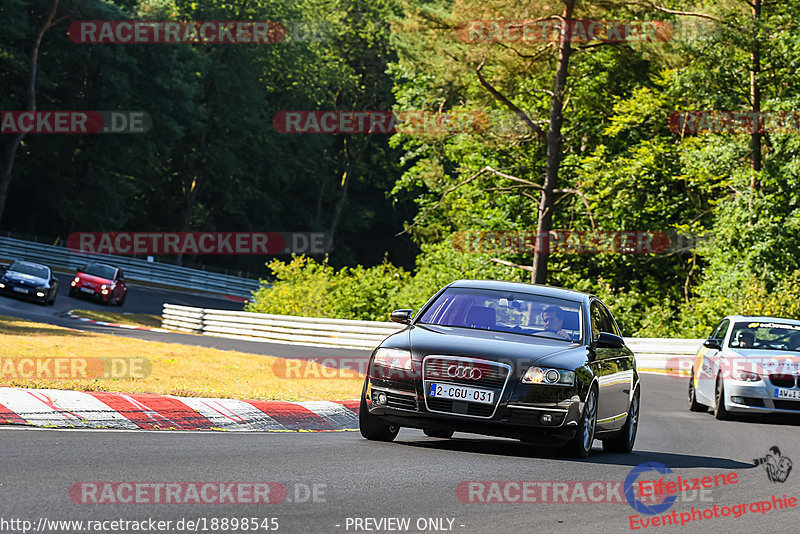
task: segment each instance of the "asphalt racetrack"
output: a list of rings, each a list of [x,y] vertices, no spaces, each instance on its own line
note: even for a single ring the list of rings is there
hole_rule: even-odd
[[[767,420],[716,421],[711,414],[687,412],[684,400],[685,380],[644,374],[641,426],[633,454],[603,454],[598,441],[588,459],[579,461],[558,458],[552,450],[532,448],[520,442],[458,433],[450,441],[425,437],[420,430],[403,429],[394,443],[367,442],[356,432],[298,433],[240,433],[58,430],[1,427],[3,519],[38,520],[173,520],[170,532],[189,532],[189,528],[175,529],[176,521],[205,519],[208,532],[233,532],[219,528],[212,530],[210,520],[226,518],[276,518],[279,532],[593,532],[631,532],[630,517],[653,518],[637,512],[624,500],[624,485],[616,485],[623,502],[610,489],[605,491],[610,502],[589,502],[570,491],[565,496],[578,501],[541,503],[541,489],[530,494],[537,502],[469,502],[490,495],[488,489],[471,494],[457,490],[469,481],[583,482],[586,489],[593,481],[622,482],[638,464],[655,461],[672,469],[672,474],[643,473],[640,480],[677,480],[736,473],[735,483],[703,491],[686,491],[661,515],[717,507],[720,514],[724,508],[750,503],[800,495],[800,474],[792,472],[784,483],[770,481],[764,468],[752,463],[777,444],[785,458],[800,459],[796,420]],[[183,503],[117,502],[95,504],[75,490],[83,481],[116,483],[227,482],[277,482],[286,489],[286,495],[276,504],[223,504]],[[759,513],[758,507],[734,520],[733,516],[696,520],[681,526],[638,527],[649,532],[796,532],[797,508]],[[401,529],[387,518],[409,519],[409,528]],[[506,497],[519,501],[522,495],[511,485]],[[589,496],[606,498],[589,490]]]
[[[403,429],[394,443],[367,442],[356,432],[265,433],[59,430],[0,426],[2,514],[0,532],[61,532],[459,532],[465,534],[511,532],[797,532],[798,506],[790,508],[788,499],[800,497],[800,475],[796,467],[783,482],[771,481],[765,468],[753,464],[776,445],[787,462],[800,461],[797,418],[752,418],[717,422],[710,413],[690,413],[686,407],[686,379],[643,374],[641,423],[633,454],[604,454],[599,441],[587,460],[559,459],[557,451],[535,448],[513,440],[458,434],[448,440],[428,438],[419,430]],[[49,307],[0,297],[0,314],[70,327],[155,340],[205,345],[287,357],[366,355],[364,351],[314,348],[142,331],[127,331],[78,322],[63,315],[72,308],[106,309],[102,305],[67,297],[68,276],[60,276],[61,286],[55,306]],[[639,464],[658,463],[672,470],[664,475],[643,466],[637,480],[644,481],[735,477],[734,483],[678,493],[673,504],[645,501],[654,515],[635,510],[626,500],[624,481]],[[192,295],[133,285],[123,311],[160,314],[162,302],[239,310],[242,304],[208,295]],[[248,504],[248,485],[271,483],[271,503]],[[235,484],[246,489],[234,502],[219,500],[224,484]],[[181,493],[154,498],[152,487],[183,482]],[[218,490],[195,502],[186,488],[210,484]],[[113,488],[96,504],[89,488]],[[672,514],[677,526],[649,522]],[[71,525],[52,523],[60,520],[85,522]],[[135,499],[135,490],[154,484]],[[785,495],[784,510],[775,503]],[[112,523],[115,519],[142,523]]]

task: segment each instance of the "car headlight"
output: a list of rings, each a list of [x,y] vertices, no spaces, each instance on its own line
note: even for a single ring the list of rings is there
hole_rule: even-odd
[[[2,282],[0,282],[0,289],[5,288],[5,284]]]
[[[386,348],[379,348],[375,353],[373,360],[374,364],[398,369],[411,370],[412,366],[411,352],[406,350]]]
[[[732,373],[734,379],[736,380],[748,382],[756,382],[761,380],[760,374],[750,371],[740,371],[738,372]]]
[[[102,284],[101,287],[102,290],[104,290],[108,288],[109,287],[105,284]]]
[[[522,377],[522,383],[537,384],[562,385],[573,386],[575,375],[574,371],[570,371],[564,370],[543,368],[536,366],[531,366]]]

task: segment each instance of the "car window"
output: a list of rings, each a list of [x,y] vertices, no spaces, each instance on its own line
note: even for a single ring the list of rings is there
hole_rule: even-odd
[[[576,341],[582,338],[580,314],[581,303],[523,292],[451,287],[441,294],[437,298],[421,315],[419,323],[507,332]]]
[[[590,308],[590,318],[592,334],[592,339],[596,341],[598,338],[603,326],[603,319],[600,311],[600,307],[597,301],[593,301]]]
[[[83,273],[89,275],[107,279],[111,280],[114,276],[115,268],[107,265],[101,264],[89,264],[84,268]]]
[[[592,332],[592,336],[593,340],[597,340],[601,331],[617,335],[619,335],[619,331],[615,324],[609,311],[598,301],[593,301],[590,309]]]
[[[43,266],[21,261],[14,261],[8,270],[11,271],[47,279],[50,278],[50,272],[48,268]]]
[[[621,338],[621,333],[618,326],[613,318],[612,314],[604,304],[600,304],[600,311],[603,318],[603,331],[620,336]]]
[[[774,321],[748,321],[738,322],[733,325],[732,333],[728,346],[743,349],[752,348],[766,350],[800,351],[800,324],[776,320]]]
[[[712,332],[708,339],[723,340],[728,329],[730,322],[728,319],[724,319]]]

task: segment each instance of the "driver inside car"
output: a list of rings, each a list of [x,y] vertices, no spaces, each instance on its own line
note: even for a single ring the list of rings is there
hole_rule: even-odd
[[[793,334],[789,337],[787,345],[788,350],[795,351],[800,351],[800,332]]]
[[[559,306],[551,305],[545,308],[542,313],[542,319],[544,327],[544,333],[550,333],[567,340],[571,340],[570,334],[563,329],[563,311]]]
[[[739,330],[736,334],[734,340],[739,348],[753,348],[755,343],[755,335],[753,331],[747,330]]]

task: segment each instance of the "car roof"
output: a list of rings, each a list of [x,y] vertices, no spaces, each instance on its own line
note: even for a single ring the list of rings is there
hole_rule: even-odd
[[[774,316],[766,316],[744,315],[731,315],[724,317],[732,322],[742,322],[746,321],[757,322],[775,322],[777,321],[800,325],[800,320]]]
[[[454,287],[497,290],[506,291],[518,291],[548,297],[577,301],[586,301],[594,296],[590,294],[552,286],[509,281],[464,279],[452,282],[448,287]]]

